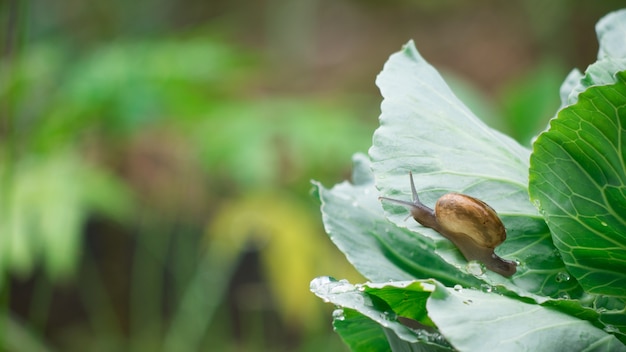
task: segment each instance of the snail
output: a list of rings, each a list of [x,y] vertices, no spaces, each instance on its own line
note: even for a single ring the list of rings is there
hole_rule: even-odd
[[[408,208],[413,218],[422,225],[433,229],[449,240],[454,243],[468,261],[476,260],[481,262],[490,270],[507,277],[513,275],[516,271],[517,262],[503,259],[494,253],[494,248],[502,243],[506,238],[506,231],[504,225],[497,215],[494,209],[482,201],[467,195],[456,193],[446,193],[437,200],[434,210],[426,206],[419,200],[411,172],[409,172],[413,201],[411,202],[384,197],[379,197],[379,199],[402,205]]]

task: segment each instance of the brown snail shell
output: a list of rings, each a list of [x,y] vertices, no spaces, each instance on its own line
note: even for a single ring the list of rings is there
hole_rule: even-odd
[[[478,244],[485,247],[494,248],[501,244],[506,238],[506,229],[494,210],[489,205],[482,201],[473,197],[467,195],[456,193],[447,193],[438,199],[435,206],[435,216],[441,228],[447,232],[456,233],[464,233]]]
[[[435,210],[428,207],[420,201],[416,191],[411,173],[409,172],[413,197],[413,202],[405,201],[383,197],[379,198],[407,207],[416,221],[424,226],[432,228],[454,243],[468,261],[476,260],[482,262],[488,269],[508,277],[515,273],[517,264],[513,261],[503,259],[495,254],[494,249],[506,239],[506,229],[494,209],[482,201],[473,197],[458,193],[448,193],[439,198],[435,206]]]

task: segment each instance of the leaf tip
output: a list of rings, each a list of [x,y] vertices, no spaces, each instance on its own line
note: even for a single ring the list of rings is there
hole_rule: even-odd
[[[422,58],[417,49],[415,45],[415,43],[413,39],[411,39],[403,46],[402,51],[404,54],[415,60],[421,60]]]

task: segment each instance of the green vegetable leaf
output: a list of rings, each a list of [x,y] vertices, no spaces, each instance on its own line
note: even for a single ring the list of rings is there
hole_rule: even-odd
[[[500,277],[501,283],[508,280],[494,273],[492,279],[481,274],[477,277],[464,273],[467,263],[461,266],[462,270],[452,266],[436,254],[436,249],[432,240],[415,234],[406,228],[397,227],[385,219],[381,204],[376,198],[376,192],[369,161],[364,155],[358,154],[354,158],[353,184],[345,182],[336,186],[329,190],[317,183],[317,192],[322,204],[323,222],[331,239],[360,273],[373,282],[405,281],[420,278],[436,278],[441,282],[451,287],[458,284],[464,287],[479,287],[488,291],[517,295],[509,290],[509,285],[489,284]],[[583,307],[577,300],[549,300],[545,297],[530,294],[513,286],[514,291],[519,291],[537,301],[576,317],[590,321],[599,326],[603,325],[597,311]],[[397,313],[419,321],[428,322],[426,317],[405,312],[404,304],[413,305],[418,300],[415,296],[411,302],[388,300]],[[565,287],[576,279],[570,279],[561,272],[558,283]],[[561,291],[558,298],[570,297],[568,291]],[[618,307],[606,312],[612,314],[622,309]],[[536,253],[536,260],[541,260],[543,253]],[[604,303],[596,301],[595,306],[606,307]],[[611,324],[620,327],[624,322]]]
[[[380,329],[385,331],[391,347],[396,343],[403,345],[400,350],[416,351],[425,350],[446,350],[471,351],[484,350],[486,345],[491,350],[563,351],[580,350],[582,346],[599,351],[626,351],[626,347],[614,336],[585,321],[540,305],[526,303],[504,296],[472,289],[447,288],[434,280],[423,280],[374,284],[352,285],[345,281],[338,281],[325,277],[314,279],[310,289],[321,298],[338,306],[340,310],[334,313],[335,327],[351,329],[350,333],[340,332],[354,350],[388,350],[380,340]],[[359,342],[360,338],[373,343],[376,349],[369,349]],[[432,321],[419,321],[426,311]],[[371,322],[378,323],[379,330],[375,330]]]
[[[321,298],[338,306],[340,310],[336,310],[333,315],[335,328],[341,329],[340,334],[351,348],[356,351],[370,351],[389,350],[389,344],[394,345],[393,350],[419,351],[423,350],[428,351],[451,350],[449,345],[442,336],[435,331],[432,327],[424,326],[425,329],[414,329],[404,325],[395,311],[391,309],[389,302],[384,300],[396,296],[395,300],[409,300],[417,295],[427,297],[435,287],[430,281],[408,281],[384,284],[358,285],[353,285],[344,280],[338,281],[329,277],[319,277],[312,281],[310,287],[311,291]],[[413,302],[413,306],[417,312],[425,312],[426,299]],[[385,345],[381,340],[381,331],[384,332],[389,342]],[[376,327],[370,323],[376,323]]]
[[[418,192],[422,201],[431,207],[442,194],[452,191],[459,192],[479,198],[491,205],[500,215],[508,231],[508,239],[495,251],[503,257],[520,261],[517,274],[508,279],[489,271],[479,277],[488,284],[501,286],[522,296],[540,295],[556,297],[564,293],[574,298],[583,292],[575,280],[561,280],[565,267],[553,245],[547,226],[528,198],[527,179],[529,151],[510,138],[486,126],[450,90],[437,71],[421,57],[411,41],[402,51],[391,56],[377,80],[384,98],[379,128],[375,132],[370,154],[377,187],[382,195],[407,200],[411,199],[408,172],[413,171]],[[469,274],[467,262],[450,242],[435,232],[412,221],[404,221],[409,213],[403,207],[385,204],[388,218],[400,228],[407,228],[419,237],[434,243],[435,254]]]
[[[550,130],[540,135],[534,145],[530,173],[530,191],[533,199],[542,211],[553,234],[554,242],[570,272],[588,292],[626,298],[626,71],[616,75],[617,84],[592,87],[579,95],[577,103],[560,111],[557,118],[551,122]]]

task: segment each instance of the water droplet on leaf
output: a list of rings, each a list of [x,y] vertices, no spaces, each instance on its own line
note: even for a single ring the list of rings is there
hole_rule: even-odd
[[[536,207],[534,208],[541,209],[541,203],[539,199],[534,199],[532,203]]]
[[[477,276],[483,275],[485,272],[485,268],[483,264],[477,261],[470,261],[467,265],[467,271],[471,274]]]
[[[323,286],[336,281],[334,278],[327,276],[322,276],[316,278],[311,281],[310,286],[310,290],[312,291],[316,291],[318,290]]]
[[[343,309],[335,309],[332,314],[333,319],[336,320],[342,321],[345,320],[345,317]]]
[[[619,332],[619,329],[618,329],[614,326],[610,324],[608,324],[602,329],[605,331],[609,333],[614,333]]]
[[[556,275],[555,280],[558,282],[565,282],[570,280],[570,275],[566,272],[560,272]]]

